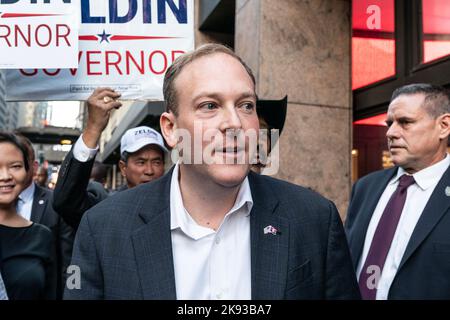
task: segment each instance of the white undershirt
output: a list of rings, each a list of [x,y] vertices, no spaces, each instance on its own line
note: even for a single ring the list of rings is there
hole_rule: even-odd
[[[376,300],[387,300],[390,287],[394,279],[410,238],[419,219],[423,211],[435,188],[450,164],[450,156],[447,154],[446,158],[441,161],[414,174],[413,175],[416,183],[410,186],[407,190],[407,196],[403,210],[388,254],[378,283]],[[399,168],[397,174],[388,184],[379,201],[373,214],[366,234],[363,252],[359,261],[357,269],[358,279],[367,256],[377,226],[385,208],[391,196],[397,188],[400,177],[406,173],[402,168]]]
[[[250,243],[250,213],[253,203],[248,178],[245,179],[240,188],[234,206],[226,215],[217,231],[197,224],[184,207],[179,185],[179,164],[174,167],[171,183],[170,194],[171,231],[177,299],[200,299],[204,300],[211,299],[251,299],[251,266]]]

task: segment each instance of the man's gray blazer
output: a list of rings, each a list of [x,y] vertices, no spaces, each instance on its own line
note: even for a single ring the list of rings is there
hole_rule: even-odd
[[[360,296],[342,224],[335,205],[330,201],[307,189],[268,177],[250,173],[249,180],[254,204],[250,214],[251,228],[251,286],[253,299],[358,299]],[[77,232],[71,264],[80,266],[81,276],[81,289],[65,290],[65,299],[176,299],[176,294],[170,226],[170,193],[171,171],[160,179],[117,194],[105,200],[88,211],[83,217]],[[264,234],[264,228],[271,225],[280,231],[276,234]]]

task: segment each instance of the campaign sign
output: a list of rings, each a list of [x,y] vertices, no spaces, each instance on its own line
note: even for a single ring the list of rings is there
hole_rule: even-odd
[[[32,3],[37,1],[0,0],[0,69],[35,68],[72,68],[78,66],[78,32],[79,20],[77,6],[69,2],[65,3],[60,0],[51,5]]]
[[[193,0],[59,0],[77,4],[80,12],[78,67],[72,68],[57,68],[9,70],[6,75],[7,100],[12,101],[47,100],[85,100],[97,86],[110,87],[121,93],[123,99],[162,100],[162,85],[165,72],[178,56],[194,48]],[[41,0],[53,3],[58,0]],[[26,0],[34,2],[39,0]]]

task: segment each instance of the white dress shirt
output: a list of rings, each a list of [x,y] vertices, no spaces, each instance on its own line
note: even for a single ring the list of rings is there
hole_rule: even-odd
[[[35,185],[33,181],[29,187],[28,187],[21,192],[19,196],[19,199],[17,203],[17,212],[24,218],[29,221],[31,220],[32,207],[35,189]]]
[[[178,179],[179,175],[179,165],[177,164],[174,169],[171,181],[170,195],[171,231],[177,299],[237,299],[242,300],[251,298],[251,271],[250,238],[250,213],[253,203],[248,178],[245,179],[240,188],[234,206],[226,215],[217,231],[197,224],[184,207]]]
[[[419,219],[423,211],[435,188],[450,164],[450,156],[447,154],[446,158],[437,163],[414,174],[413,175],[416,183],[410,186],[407,190],[407,195],[404,207],[396,230],[378,283],[376,300],[387,300],[390,287],[394,279],[410,238]],[[380,219],[391,196],[397,188],[400,177],[406,173],[402,168],[399,168],[397,174],[388,184],[379,201],[373,214],[367,230],[363,251],[357,267],[357,271],[358,279],[370,248],[375,231]]]
[[[98,146],[94,149],[89,148],[84,142],[82,138],[82,135],[80,135],[73,147],[73,155],[75,159],[81,162],[86,162],[92,160],[96,155],[98,151]]]

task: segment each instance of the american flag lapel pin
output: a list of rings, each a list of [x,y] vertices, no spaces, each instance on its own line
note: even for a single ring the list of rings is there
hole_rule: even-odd
[[[275,235],[280,234],[279,230],[274,227],[271,225],[264,227],[264,234],[270,234]]]

